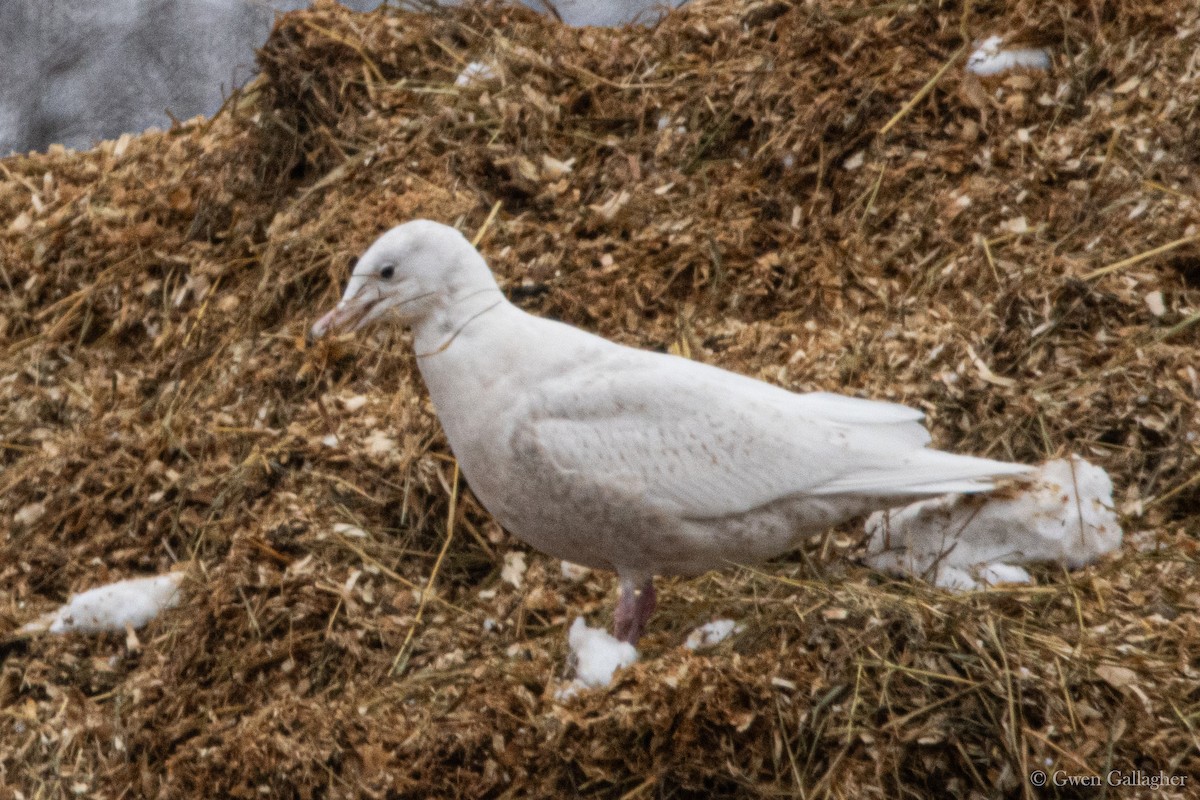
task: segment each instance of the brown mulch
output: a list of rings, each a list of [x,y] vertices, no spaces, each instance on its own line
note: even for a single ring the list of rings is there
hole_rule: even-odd
[[[0,798],[99,797],[1097,797],[1099,789],[1030,785],[1027,774],[1186,776],[1186,787],[1109,787],[1109,796],[1194,797],[1200,768],[1200,592],[1197,545],[1200,528],[1200,142],[1199,7],[1183,2],[956,4],[708,0],[650,28],[566,30],[524,9],[484,8],[354,14],[331,4],[283,16],[260,56],[264,74],[213,118],[100,145],[0,161]],[[566,671],[566,627],[577,614],[605,622],[615,594],[609,575],[567,582],[555,562],[534,554],[519,587],[500,579],[505,554],[524,547],[498,529],[460,481],[400,331],[306,345],[304,330],[337,299],[353,258],[389,226],[421,216],[484,232],[480,247],[516,303],[628,344],[677,352],[788,387],[889,399],[925,409],[938,447],[1024,462],[1076,452],[1111,472],[1128,537],[1120,554],[1074,574],[1043,568],[1035,585],[961,596],[888,578],[855,564],[860,529],[845,528],[774,564],[660,584],[661,607],[635,665],[610,688],[556,701]],[[187,563],[184,603],[135,635],[30,637],[15,630],[78,590]],[[1052,70],[978,79],[963,72],[970,41],[995,33],[1052,52]],[[708,653],[680,647],[689,629],[716,616],[742,620],[747,629]],[[468,62],[487,63],[494,76],[455,85]]]

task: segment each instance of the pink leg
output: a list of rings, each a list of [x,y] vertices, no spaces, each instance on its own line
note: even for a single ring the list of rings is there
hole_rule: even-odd
[[[639,587],[635,579],[622,577],[620,581],[620,597],[614,616],[614,634],[618,639],[632,644],[636,644],[656,606],[656,594],[651,577],[645,579]]]

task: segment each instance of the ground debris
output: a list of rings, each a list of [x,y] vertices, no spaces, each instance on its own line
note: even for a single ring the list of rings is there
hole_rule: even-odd
[[[71,152],[0,159],[0,775],[26,797],[287,797],[838,796],[1021,796],[1027,769],[1200,774],[1195,746],[1200,444],[1198,440],[1200,283],[1195,56],[1200,14],[1194,4],[1117,1],[1083,13],[1062,2],[957,5],[700,0],[649,29],[565,29],[525,9],[459,7],[424,16],[392,8],[356,15],[330,3],[283,16],[259,57],[264,71],[213,119]],[[926,410],[937,447],[1031,464],[1075,452],[1109,471],[1129,541],[1120,556],[1071,574],[1038,572],[1038,586],[959,596],[882,576],[849,560],[859,543],[845,528],[768,567],[661,583],[655,626],[612,686],[559,703],[571,619],[602,623],[616,586],[603,572],[563,581],[559,564],[529,553],[522,580],[504,581],[505,554],[517,552],[461,484],[400,332],[305,343],[305,330],[337,297],[356,255],[389,226],[420,215],[484,233],[480,247],[515,303],[622,342],[679,353],[797,390],[827,390],[905,403]],[[120,636],[27,638],[17,629],[96,582],[164,572],[190,561],[181,606],[141,629],[137,648]],[[962,69],[971,42],[997,31],[1053,52],[1053,68],[977,78]],[[689,630],[723,616],[746,628],[710,652],[680,647]],[[455,85],[470,63],[486,63],[492,75]]]

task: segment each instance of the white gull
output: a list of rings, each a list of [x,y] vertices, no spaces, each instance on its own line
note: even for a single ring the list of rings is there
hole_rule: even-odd
[[[507,301],[482,256],[461,234],[446,225],[415,219],[384,234],[359,259],[339,305],[312,326],[314,337],[389,317],[412,327],[419,368],[451,447],[473,492],[502,526],[540,551],[574,563],[617,572],[622,590],[613,625],[618,638],[635,644],[655,607],[654,575],[692,575],[734,564],[761,561],[795,548],[806,537],[864,513],[950,492],[987,492],[999,477],[1025,474],[1029,467],[931,450],[920,412],[903,406],[824,393],[796,394],[758,380],[684,358],[622,346],[566,324],[529,315]]]

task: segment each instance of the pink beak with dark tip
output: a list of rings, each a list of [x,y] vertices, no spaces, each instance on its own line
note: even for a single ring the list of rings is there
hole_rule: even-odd
[[[310,330],[310,337],[315,340],[323,337],[328,334],[344,331],[355,331],[359,329],[380,298],[376,297],[370,298],[357,297],[351,300],[342,300],[330,311],[313,324]]]

